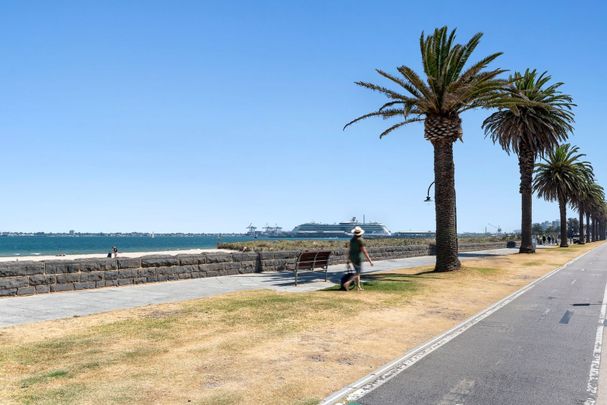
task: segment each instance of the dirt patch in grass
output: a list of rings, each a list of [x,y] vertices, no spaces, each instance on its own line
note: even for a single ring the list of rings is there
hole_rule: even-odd
[[[83,317],[0,329],[0,403],[62,403],[109,403],[275,404],[313,404],[330,393],[363,376],[412,348],[435,336],[572,258],[598,245],[593,244],[563,249],[544,249],[533,255],[516,255],[467,261],[461,272],[433,273],[430,268],[407,269],[366,276],[364,292],[330,290],[295,294],[264,291],[244,292],[174,304],[166,304]]]

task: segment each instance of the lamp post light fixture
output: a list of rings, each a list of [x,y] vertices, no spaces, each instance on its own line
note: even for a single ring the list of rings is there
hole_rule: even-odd
[[[434,186],[435,182],[433,181],[429,186],[427,191],[427,195],[424,201],[425,202],[430,203],[428,202],[432,202],[432,200],[430,196],[430,190],[433,184]]]
[[[435,181],[433,181],[429,186],[427,191],[427,195],[424,201],[428,203],[433,202],[433,201],[430,196],[430,190],[433,185],[435,185]],[[459,238],[456,236],[457,251],[458,250],[459,252]],[[457,214],[455,211],[456,223],[456,234],[457,236]]]

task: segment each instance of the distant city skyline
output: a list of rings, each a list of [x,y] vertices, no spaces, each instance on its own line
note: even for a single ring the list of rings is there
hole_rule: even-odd
[[[0,229],[0,235],[15,234],[34,234],[38,233],[70,235],[79,234],[120,234],[155,235],[198,234],[243,234],[247,232],[248,226],[242,229],[244,230],[229,232],[161,232],[136,230],[128,231],[109,231],[79,230],[70,229],[65,231],[32,231],[4,230]],[[501,225],[487,224],[483,230],[465,230],[458,232],[462,234],[471,233],[497,233],[498,228],[501,229],[501,233],[520,233],[520,228],[504,229]],[[561,220],[549,220],[533,222],[541,225],[545,229],[550,226],[558,228]],[[278,224],[270,225],[271,224],[258,225],[250,223],[257,231],[261,231],[267,226],[271,228],[278,227],[285,231],[290,231],[293,229],[282,227]],[[428,232],[434,232],[434,229],[394,229],[390,228],[389,224],[384,224],[389,228],[392,233],[413,231]],[[318,221],[306,221],[313,222],[319,223]],[[365,221],[368,222],[377,222],[375,221]],[[303,222],[297,225],[305,223]]]
[[[482,1],[417,3],[386,1],[233,2],[160,1],[68,2],[8,1],[0,3],[0,131],[3,141],[0,231],[173,232],[198,233],[243,232],[249,223],[279,225],[286,229],[311,220],[332,223],[366,215],[367,220],[383,222],[395,231],[434,230],[434,204],[424,203],[427,188],[434,179],[432,147],[423,137],[422,124],[400,129],[380,141],[377,135],[388,126],[381,120],[364,122],[343,132],[344,123],[377,107],[383,99],[353,85],[359,79],[389,85],[374,72],[377,67],[393,73],[398,65],[408,65],[421,72],[418,36],[444,24],[457,29],[457,41],[465,42],[476,32],[485,33],[472,61],[498,51],[505,53],[490,66],[522,71],[529,67],[548,72],[577,103],[575,133],[570,139],[592,161],[599,184],[607,179],[605,112],[607,84],[596,77],[607,61],[602,42],[607,33],[607,4],[597,1],[586,7],[566,2],[509,2],[498,15]],[[489,110],[463,113],[463,141],[454,147],[459,232],[481,232],[490,223],[509,231],[520,228],[519,174],[516,156],[509,156],[483,136],[481,125]],[[558,205],[534,199],[534,223],[558,217]],[[569,208],[568,218],[578,215]]]

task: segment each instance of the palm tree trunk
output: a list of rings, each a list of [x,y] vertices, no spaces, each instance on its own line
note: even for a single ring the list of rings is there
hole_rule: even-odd
[[[519,191],[521,195],[521,245],[518,253],[535,253],[532,241],[532,181],[535,156],[532,149],[522,144],[519,151],[520,186]]]
[[[596,221],[594,218],[594,216],[591,216],[590,219],[592,219],[592,236],[590,237],[590,241],[591,239],[594,243],[596,240],[596,228],[595,230]]]
[[[568,247],[567,232],[567,228],[566,205],[567,202],[565,198],[559,196],[560,223],[560,237],[561,241],[560,243],[560,247]]]
[[[598,230],[596,217],[593,217],[593,225],[592,240],[593,242],[597,241],[597,238]]]
[[[585,243],[584,238],[584,216],[583,211],[580,207],[579,212],[579,237],[578,239],[580,244],[584,244]]]
[[[452,271],[460,268],[461,264],[458,258],[457,224],[456,213],[456,205],[454,175],[453,142],[451,139],[441,139],[432,141],[434,149],[435,194],[436,230],[436,262],[435,271],[439,272]]]
[[[588,212],[586,212],[586,242],[589,243],[590,243],[590,213]]]

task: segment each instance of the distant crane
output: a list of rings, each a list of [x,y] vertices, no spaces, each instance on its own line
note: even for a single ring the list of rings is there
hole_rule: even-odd
[[[490,223],[488,223],[488,226],[492,227],[496,229],[498,234],[499,234],[503,231],[502,230],[501,226],[496,226]],[[485,227],[485,233],[489,233],[487,231],[487,227]]]
[[[266,227],[263,227],[263,231],[262,235],[265,236],[277,236],[281,234],[282,232],[282,227],[279,227],[276,223],[275,226],[270,226],[266,223]]]
[[[247,235],[250,236],[256,237],[256,231],[257,227],[256,227],[251,223],[245,228],[248,230]]]

